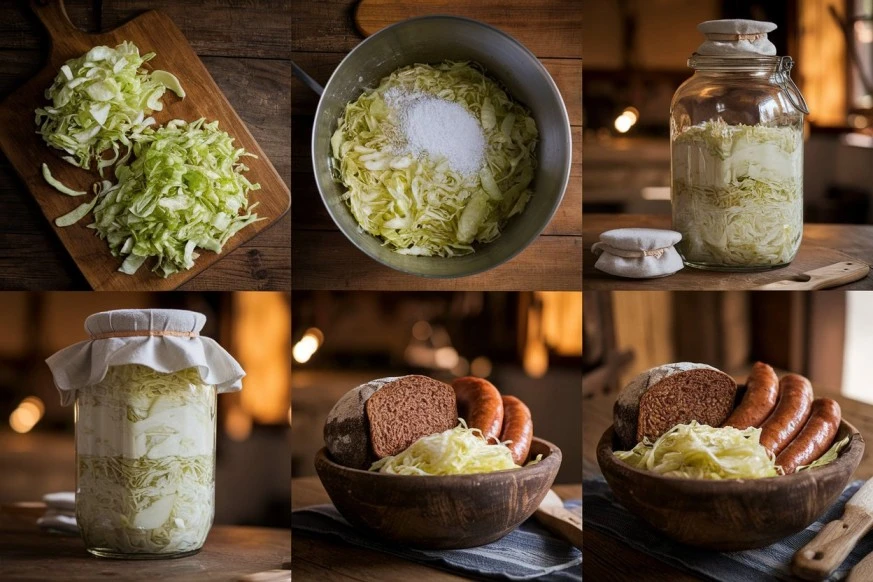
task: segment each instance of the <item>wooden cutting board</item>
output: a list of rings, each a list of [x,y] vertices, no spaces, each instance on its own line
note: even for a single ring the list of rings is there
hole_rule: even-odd
[[[180,31],[166,15],[154,11],[146,12],[115,30],[98,34],[89,34],[75,28],[67,17],[62,0],[30,0],[30,6],[48,31],[51,46],[47,65],[35,77],[0,104],[0,147],[37,202],[69,253],[92,287],[97,290],[172,290],[210,266],[223,256],[203,249],[193,268],[164,279],[150,271],[153,262],[147,261],[133,277],[116,271],[122,262],[111,255],[107,244],[87,228],[90,216],[69,227],[59,228],[53,223],[56,218],[72,210],[90,197],[71,198],[58,192],[46,183],[41,174],[41,164],[46,162],[55,177],[72,188],[90,192],[92,184],[100,178],[95,168],[88,172],[61,160],[62,152],[49,147],[36,132],[33,110],[47,102],[44,93],[65,61],[82,55],[94,46],[104,45],[113,47],[125,40],[133,42],[142,53],[155,52],[157,56],[148,63],[148,68],[167,70],[178,77],[187,95],[183,101],[168,90],[163,97],[164,110],[153,114],[159,125],[176,118],[193,121],[203,117],[219,121],[219,127],[235,138],[235,143],[258,157],[246,159],[249,181],[260,183],[261,189],[249,194],[251,203],[259,202],[256,213],[265,219],[243,229],[227,242],[222,254],[226,254],[267,228],[290,208],[290,191]]]

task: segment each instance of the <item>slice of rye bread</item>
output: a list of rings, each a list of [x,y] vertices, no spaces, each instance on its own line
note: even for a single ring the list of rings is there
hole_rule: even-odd
[[[433,421],[431,414],[436,417],[437,413],[425,414],[422,422],[429,432],[418,435],[416,439],[425,434],[442,431],[455,426],[457,422],[456,406],[454,392],[450,386],[424,376],[385,377],[370,381],[347,392],[334,406],[328,415],[324,428],[324,438],[326,447],[335,461],[345,466],[362,469],[367,469],[378,457],[373,453],[370,434],[370,421],[366,405],[370,398],[384,388],[395,386],[406,387],[402,392],[410,391],[410,387],[421,386],[430,386],[431,388],[423,390],[418,402],[427,403],[431,392],[443,393],[442,397],[433,400],[443,403],[443,408],[447,407],[444,396],[450,393],[451,399],[452,423],[445,423],[446,414],[443,410],[439,416],[441,428],[430,430]],[[418,408],[413,403],[410,407],[414,416]],[[381,422],[377,406],[377,425]]]
[[[455,391],[450,385],[422,376],[405,376],[385,385],[366,400],[365,407],[368,421],[371,450],[376,459],[398,454],[423,436],[445,431],[455,427],[458,423],[458,415]]]
[[[734,408],[737,385],[730,376],[708,365],[686,362],[658,366],[640,374],[631,381],[620,394],[614,408],[615,432],[623,449],[630,449],[645,437],[654,440],[676,425],[693,421],[716,427],[720,426]]]

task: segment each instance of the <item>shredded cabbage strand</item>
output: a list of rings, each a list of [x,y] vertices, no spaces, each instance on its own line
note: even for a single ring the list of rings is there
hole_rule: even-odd
[[[168,86],[184,97],[184,92],[175,76],[165,71],[148,72],[141,68],[143,64],[155,57],[155,53],[140,55],[139,50],[132,42],[124,41],[113,49],[106,46],[94,47],[81,57],[69,60],[64,64],[45,94],[51,104],[36,109],[35,122],[39,127],[38,132],[49,146],[65,151],[64,160],[78,167],[89,169],[91,160],[97,158],[97,166],[102,176],[103,169],[127,158],[130,154],[131,143],[137,140],[142,131],[155,122],[149,113],[162,110],[161,99]],[[110,149],[114,152],[110,158],[103,158],[102,154]],[[121,155],[122,146],[128,149]]]
[[[463,419],[459,419],[459,425],[444,432],[423,436],[398,455],[385,457],[372,464],[370,471],[402,475],[451,475],[483,473],[520,467],[514,463],[510,449],[504,444],[487,444],[480,429],[468,428]]]
[[[198,549],[204,542],[212,523],[214,504],[215,388],[202,383],[196,367],[167,375],[140,365],[110,367],[103,381],[79,391],[77,397],[77,522],[88,547],[127,553],[175,553]]]
[[[761,429],[752,427],[742,430],[731,427],[716,428],[693,421],[688,424],[678,424],[653,442],[646,438],[631,450],[613,452],[617,458],[636,468],[650,471],[666,476],[699,479],[752,479],[776,476],[784,473],[775,463],[775,458],[760,442]]]
[[[463,62],[446,62],[435,66],[419,64],[402,68],[381,80],[378,86],[347,105],[331,140],[333,177],[347,189],[343,198],[362,230],[381,238],[388,247],[401,254],[450,257],[474,253],[474,242],[485,243],[495,240],[508,219],[524,209],[532,194],[530,187],[536,165],[535,149],[538,136],[536,124],[527,109],[517,103],[475,65]],[[481,125],[486,144],[485,161],[478,174],[464,175],[452,169],[446,158],[431,159],[430,155],[418,157],[409,153],[402,128],[400,111],[386,102],[385,94],[392,89],[444,99],[464,107]]]
[[[839,454],[845,446],[847,446],[850,441],[850,437],[848,436],[843,439],[834,443],[823,455],[808,465],[800,466],[796,468],[796,472],[812,469],[826,465],[832,462],[838,458]]]
[[[677,247],[687,262],[743,268],[774,266],[790,263],[801,243],[803,225],[802,174],[802,133],[799,126],[729,125],[720,119],[690,127],[674,137],[672,145],[673,181],[672,185],[673,225],[684,236]]]
[[[119,271],[132,275],[150,256],[157,259],[152,270],[165,277],[194,266],[198,248],[220,253],[225,243],[240,230],[260,219],[252,211],[258,204],[248,204],[248,192],[259,189],[259,184],[253,184],[242,174],[249,169],[240,159],[252,155],[233,145],[234,138],[219,129],[217,120],[207,124],[203,118],[191,123],[175,119],[156,130],[146,128],[133,146],[135,160],[115,168],[117,183],[113,185],[107,181],[94,185],[97,195],[92,203],[95,222],[88,227],[95,229],[100,238],[107,240],[114,257],[125,257]],[[55,221],[61,226],[71,225],[90,211],[86,204]]]

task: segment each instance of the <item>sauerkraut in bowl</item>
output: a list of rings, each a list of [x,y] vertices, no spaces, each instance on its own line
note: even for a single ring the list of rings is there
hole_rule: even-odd
[[[731,125],[718,118],[688,127],[674,134],[671,146],[673,228],[681,233],[683,238],[677,247],[687,265],[696,267],[723,270],[756,270],[783,267],[793,260],[800,246],[803,228],[803,149],[801,120],[787,125],[762,124],[750,125]]]
[[[160,373],[144,365],[110,366],[103,381],[78,392],[76,403],[77,478],[76,519],[86,546],[91,553],[105,557],[150,558],[180,557],[199,551],[211,527],[214,513],[214,489],[216,388],[202,381],[196,367],[173,373]]]

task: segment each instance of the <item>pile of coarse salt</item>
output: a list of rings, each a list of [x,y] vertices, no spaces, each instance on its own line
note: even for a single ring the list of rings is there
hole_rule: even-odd
[[[483,164],[485,151],[485,137],[478,120],[463,107],[457,103],[422,93],[409,93],[395,87],[387,91],[384,96],[386,103],[397,112],[401,130],[406,139],[406,144],[398,144],[399,148],[420,159],[426,155],[435,160],[445,158],[453,170],[465,176],[476,175]]]

